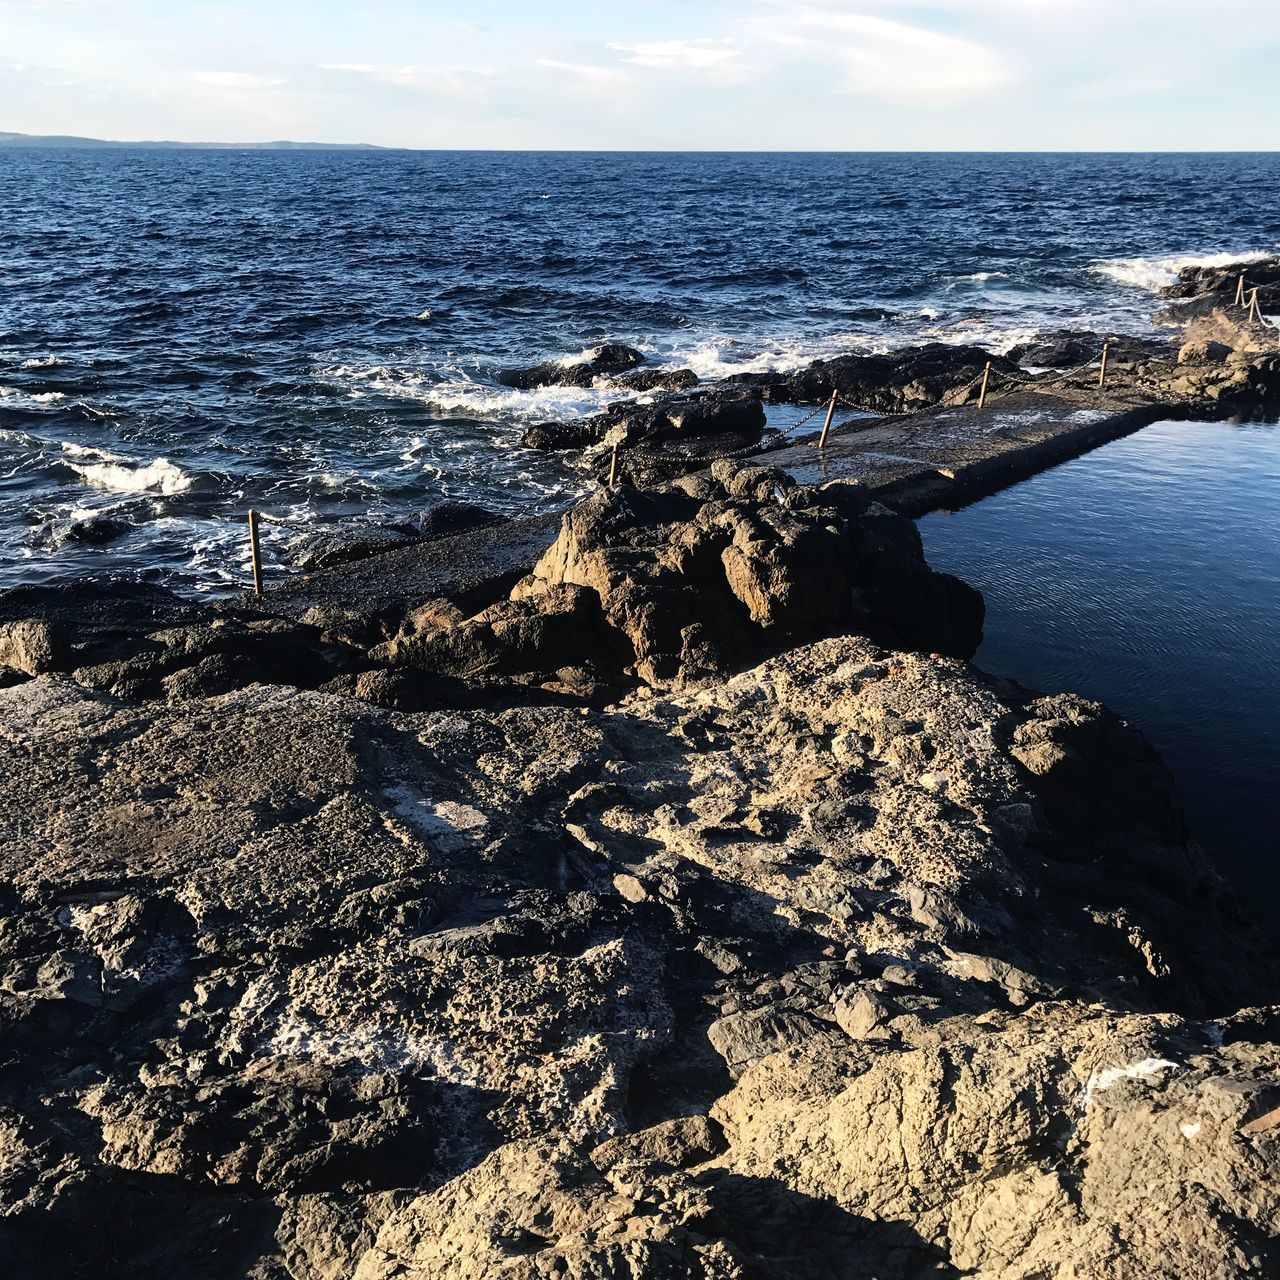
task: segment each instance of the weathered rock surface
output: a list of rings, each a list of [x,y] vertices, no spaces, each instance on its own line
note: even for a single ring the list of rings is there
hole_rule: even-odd
[[[935,343],[884,355],[851,355],[816,361],[803,370],[734,375],[728,383],[754,386],[768,401],[801,404],[819,404],[829,399],[834,391],[847,406],[877,412],[902,412],[957,400],[964,385],[981,376],[989,360],[995,373],[1019,379],[1021,372],[1013,360],[986,352],[978,347]],[[977,388],[971,388],[971,398],[977,399]]]
[[[608,343],[593,349],[579,359],[565,359],[549,361],[532,367],[508,370],[499,376],[499,381],[512,388],[527,389],[550,385],[592,387],[598,379],[614,377],[632,370],[644,363],[645,357],[636,349],[622,344]]]
[[[914,524],[872,503],[853,486],[799,487],[781,473],[719,461],[707,475],[666,491],[602,490],[566,515],[559,536],[507,599],[469,618],[435,604],[409,618],[399,634],[371,654],[386,665],[466,678],[527,673],[536,682],[565,687],[565,669],[584,669],[587,681],[633,676],[653,684],[687,682],[755,662],[766,653],[836,633],[855,632],[903,647],[970,656],[980,643],[983,608],[980,596],[955,578],[929,571]]]
[[[1166,357],[1171,354],[1169,342],[1156,339],[1106,335],[1090,331],[1060,330],[1039,334],[1030,342],[1019,344],[1008,350],[1008,358],[1024,368],[1062,369],[1092,362],[1100,358],[1104,343],[1110,345],[1110,355],[1118,360],[1130,361]]]
[[[762,401],[757,391],[730,388],[661,397],[647,402],[622,402],[610,405],[604,413],[574,422],[538,424],[526,431],[521,441],[526,447],[578,454],[571,461],[580,468],[608,477],[614,445],[619,449],[623,477],[634,483],[646,484],[701,470],[722,455],[747,450],[760,442],[767,423]]]
[[[177,1274],[217,1280],[448,1280],[485,1277],[980,1277],[1202,1278],[1275,1274],[1280,1060],[1274,974],[1246,920],[1186,838],[1164,769],[1131,728],[1079,697],[1040,697],[948,661],[837,636],[679,694],[636,696],[607,711],[544,707],[397,715],[337,696],[262,685],[213,699],[136,707],[47,675],[1,692],[0,927],[0,1262],[25,1280]]]

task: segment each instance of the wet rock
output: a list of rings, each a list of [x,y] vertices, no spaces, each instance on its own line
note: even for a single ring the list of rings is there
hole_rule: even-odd
[[[495,512],[477,504],[457,500],[445,499],[431,505],[418,514],[415,522],[419,531],[423,537],[433,538],[447,536],[494,524],[503,519]]]
[[[308,573],[361,560],[409,545],[415,540],[415,534],[403,530],[351,527],[345,529],[306,533],[290,542],[287,548],[287,562]]]
[[[718,456],[748,449],[760,442],[766,423],[763,405],[756,391],[718,389],[686,395],[667,395],[648,403],[616,403],[602,414],[576,422],[542,424],[529,429],[521,441],[528,447],[561,452],[580,451],[573,463],[582,468],[608,475],[613,446],[619,447],[621,477],[632,483],[647,484],[702,469]]]
[[[1121,362],[1166,357],[1170,355],[1169,343],[1161,340],[1109,335],[1085,331],[1059,330],[1039,334],[1030,342],[1017,345],[1008,352],[1008,358],[1024,368],[1065,369],[1100,360],[1104,343],[1109,344],[1110,358]]]
[[[634,348],[619,343],[610,343],[591,349],[582,359],[549,361],[535,366],[504,371],[499,376],[499,381],[504,385],[519,389],[530,389],[551,385],[579,387],[592,387],[598,379],[614,377],[632,370],[644,362],[644,355]]]
[[[801,371],[735,375],[726,381],[756,387],[772,403],[821,404],[835,392],[848,407],[871,411],[900,412],[934,405],[956,395],[968,383],[981,376],[989,360],[994,373],[1014,378],[1022,376],[1016,362],[975,347],[934,343],[885,355],[852,355],[817,361]]]
[[[672,392],[685,391],[697,386],[700,380],[697,374],[689,369],[643,369],[616,377],[613,381],[616,385],[635,391],[667,391]]]

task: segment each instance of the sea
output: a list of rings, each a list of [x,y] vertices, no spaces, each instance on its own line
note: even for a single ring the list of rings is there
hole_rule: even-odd
[[[635,344],[654,366],[690,368],[705,379],[941,340],[1003,351],[1041,331],[1065,327],[1141,335],[1179,267],[1269,256],[1280,246],[1278,154],[671,154],[197,151],[0,148],[0,587],[86,578],[157,581],[189,595],[228,596],[248,581],[245,512],[263,511],[268,576],[291,573],[289,547],[309,531],[405,527],[440,498],[463,498],[509,514],[560,509],[585,490],[582,476],[518,443],[529,424],[585,416],[622,395],[614,388],[509,390],[501,371],[549,359],[576,360],[605,340]],[[983,589],[991,610],[981,663],[1030,683],[1106,699],[1145,730],[1173,766],[1199,838],[1272,919],[1280,918],[1280,838],[1274,803],[1280,699],[1280,427],[1229,423],[1158,425],[961,512],[923,521],[929,557]]]
[[[883,351],[925,341],[979,343],[1000,351],[1040,330],[1064,326],[1145,333],[1158,289],[1183,265],[1272,252],[1280,239],[1280,157],[1272,155],[1012,155],[297,152],[0,148],[0,586],[92,575],[161,581],[187,593],[227,594],[245,583],[244,513],[252,506],[281,522],[265,528],[271,572],[288,572],[285,548],[300,530],[402,524],[442,497],[470,499],[502,512],[554,510],[582,492],[581,476],[517,443],[527,425],[585,415],[620,397],[615,389],[510,391],[496,380],[504,367],[574,357],[606,340],[636,344],[655,365],[691,368],[702,377],[792,367],[838,353]]]

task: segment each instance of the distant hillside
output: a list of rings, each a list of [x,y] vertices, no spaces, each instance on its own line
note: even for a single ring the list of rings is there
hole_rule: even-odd
[[[385,150],[372,144],[312,143],[308,142],[276,141],[261,143],[243,143],[148,141],[126,142],[65,135],[29,135],[20,133],[0,131],[0,147],[15,146],[74,148],[113,148],[140,147],[156,149],[247,150]]]

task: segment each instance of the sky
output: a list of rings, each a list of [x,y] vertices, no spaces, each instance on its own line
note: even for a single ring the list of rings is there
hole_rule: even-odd
[[[1274,150],[1280,146],[1280,0],[682,0],[351,0],[0,0],[0,130],[127,139],[362,142],[415,148],[748,150]]]

